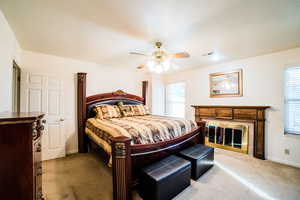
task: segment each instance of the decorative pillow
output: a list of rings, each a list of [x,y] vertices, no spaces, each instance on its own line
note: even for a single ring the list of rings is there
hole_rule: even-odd
[[[130,105],[121,105],[123,106],[119,106],[121,112],[124,117],[129,117],[134,116],[134,114]]]
[[[100,106],[96,106],[94,109],[96,113],[96,118],[102,119],[117,118],[121,117],[121,113],[119,107],[115,105],[98,105]]]
[[[124,103],[121,101],[120,101],[117,103],[119,107],[122,106],[124,106]]]
[[[150,113],[149,109],[147,105],[143,105],[143,106],[145,110],[145,115],[150,115]]]
[[[150,114],[149,111],[148,107],[145,105],[131,105],[132,113],[133,111],[134,116],[139,116],[146,115]]]

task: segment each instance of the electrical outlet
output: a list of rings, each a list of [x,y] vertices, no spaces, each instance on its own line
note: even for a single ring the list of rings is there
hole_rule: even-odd
[[[284,151],[285,155],[289,155],[290,154],[290,150],[288,149],[284,149]]]

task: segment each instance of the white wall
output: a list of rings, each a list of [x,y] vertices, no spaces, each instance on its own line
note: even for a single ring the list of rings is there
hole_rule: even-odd
[[[77,72],[87,72],[87,96],[99,93],[111,92],[120,89],[125,90],[123,91],[141,96],[142,80],[144,79],[144,75],[140,72],[134,70],[119,68],[112,68],[103,66],[93,63],[86,62],[44,54],[27,51],[23,51],[22,56],[22,70],[28,72],[52,75],[63,80],[64,94],[64,106],[65,128],[65,135],[67,139],[67,153],[73,152],[77,151],[76,109],[76,87],[75,76]]]
[[[266,124],[266,158],[276,161],[300,167],[300,136],[292,135],[284,135],[284,92],[283,88],[284,82],[284,70],[286,66],[300,65],[300,48],[289,50],[266,55],[236,61],[192,70],[163,76],[166,83],[181,81],[186,81],[186,98],[187,102],[186,111],[186,117],[194,119],[194,110],[189,106],[193,104],[202,105],[210,105],[214,104],[221,105],[264,105],[273,107],[267,111],[266,115],[267,119]],[[242,68],[244,76],[244,93],[243,97],[221,98],[209,98],[209,74],[215,72],[220,72],[238,68]],[[290,155],[284,155],[284,148],[290,149]]]
[[[0,9],[0,66],[0,112],[7,111],[11,111],[12,109],[12,78],[13,60],[15,60],[18,64],[20,61],[20,56],[21,50],[13,32],[12,31],[3,14]]]
[[[151,106],[152,104],[151,110],[152,114],[160,115],[164,115],[165,113],[165,103],[164,105],[165,99],[165,89],[164,84],[162,78],[162,76],[157,74],[152,74],[151,77],[150,81],[151,83],[151,94],[152,92],[151,101]]]

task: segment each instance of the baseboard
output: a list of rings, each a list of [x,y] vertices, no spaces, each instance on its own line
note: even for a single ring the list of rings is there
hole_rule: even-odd
[[[78,149],[71,149],[66,152],[67,155],[72,154],[78,153]]]
[[[273,157],[269,158],[268,159],[268,160],[279,163],[295,167],[300,168],[300,163],[295,162],[286,160],[282,160],[275,158],[271,158]]]

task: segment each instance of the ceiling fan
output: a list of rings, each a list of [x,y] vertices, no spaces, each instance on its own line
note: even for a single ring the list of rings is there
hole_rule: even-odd
[[[156,42],[155,45],[156,50],[151,54],[149,54],[149,55],[137,52],[130,52],[130,54],[135,55],[139,55],[148,57],[148,59],[147,64],[143,64],[138,66],[137,69],[143,69],[146,67],[148,67],[150,71],[153,71],[159,73],[166,71],[168,71],[170,67],[170,60],[173,59],[186,58],[190,57],[189,53],[185,52],[181,52],[173,54],[168,54],[162,50],[161,49],[162,43],[160,42]]]

